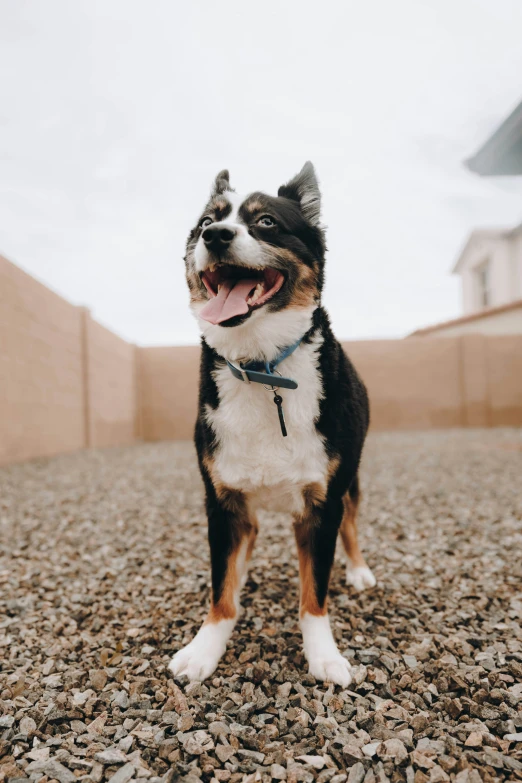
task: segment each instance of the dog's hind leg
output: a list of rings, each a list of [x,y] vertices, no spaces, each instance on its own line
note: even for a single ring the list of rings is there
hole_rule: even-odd
[[[250,516],[251,526],[248,535],[246,554],[243,565],[243,571],[241,575],[240,587],[242,588],[246,583],[248,576],[248,567],[255,544],[258,532],[258,524],[256,516],[252,513]]]
[[[346,576],[347,584],[352,585],[358,592],[375,586],[376,582],[374,575],[368,566],[360,550],[358,542],[356,519],[360,496],[358,477],[356,476],[349,490],[343,498],[344,512],[340,530],[340,534],[347,557]]]
[[[207,489],[208,536],[210,545],[212,581],[211,606],[206,619],[193,640],[173,657],[169,667],[175,676],[187,676],[190,681],[202,681],[212,674],[225,650],[239,613],[239,594],[246,571],[246,563],[253,546],[257,524],[251,516],[246,498],[242,492],[221,487],[216,488],[209,482]]]
[[[303,636],[303,646],[310,672],[316,679],[336,683],[346,688],[351,680],[349,663],[339,652],[331,630],[327,609],[327,595],[329,579],[334,557],[337,535],[343,512],[342,498],[321,498],[319,494],[315,497],[305,489],[303,493],[305,500],[304,514],[295,517],[295,533],[299,557],[300,583],[300,623]]]

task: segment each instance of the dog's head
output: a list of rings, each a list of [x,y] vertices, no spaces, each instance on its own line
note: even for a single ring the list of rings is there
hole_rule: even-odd
[[[196,226],[189,236],[185,261],[192,309],[198,320],[207,342],[228,355],[247,356],[256,351],[258,343],[265,339],[273,341],[279,332],[279,345],[285,345],[302,334],[319,302],[323,283],[325,245],[323,231],[320,224],[320,192],[312,163],[306,163],[301,172],[287,184],[280,187],[276,198],[259,192],[240,198],[230,186],[228,170],[220,172],[215,179],[211,196]]]

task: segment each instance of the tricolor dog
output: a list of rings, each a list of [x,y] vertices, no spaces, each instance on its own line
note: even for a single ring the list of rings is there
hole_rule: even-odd
[[[211,563],[211,606],[207,617],[194,639],[174,656],[169,667],[174,675],[202,681],[215,671],[239,615],[241,590],[258,531],[256,511],[262,507],[292,514],[299,561],[300,581],[300,624],[310,673],[317,679],[348,686],[351,666],[339,651],[331,631],[327,609],[328,585],[339,531],[347,556],[347,582],[359,590],[375,585],[375,578],[366,564],[357,544],[356,517],[359,498],[358,467],[370,418],[366,389],[332,332],[327,314],[321,305],[325,259],[325,234],[320,222],[320,193],[313,165],[307,162],[299,174],[279,190],[276,198],[257,191],[242,197],[230,187],[228,170],[217,175],[210,199],[188,239],[185,262],[192,310],[202,330],[199,409],[194,438],[205,488]]]

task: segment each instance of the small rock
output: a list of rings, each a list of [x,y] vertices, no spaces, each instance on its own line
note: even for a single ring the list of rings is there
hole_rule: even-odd
[[[89,677],[92,687],[97,691],[101,691],[105,686],[107,682],[108,678],[107,672],[102,669],[98,670],[91,670],[89,673]]]
[[[362,746],[361,750],[366,757],[371,758],[376,755],[377,751],[381,744],[380,740],[379,742],[375,742],[366,744]]]
[[[3,715],[5,716],[0,716],[0,727],[3,728],[10,728],[13,726],[14,722],[14,716],[10,715]]]
[[[20,722],[20,729],[21,733],[28,735],[26,736],[31,736],[36,730],[37,726],[36,722],[29,716],[25,716]]]
[[[82,692],[79,691],[73,694],[73,703],[78,706],[83,706],[94,692],[90,688],[89,690]]]
[[[287,772],[285,768],[279,764],[271,764],[270,770],[271,778],[275,780],[286,780]]]
[[[116,771],[109,779],[109,783],[128,783],[134,775],[135,771],[135,766],[131,763],[127,763]]]
[[[326,762],[325,758],[323,756],[315,755],[302,755],[297,757],[296,756],[296,760],[304,762],[305,764],[309,765],[318,770],[321,770],[325,766]]]
[[[441,766],[437,765],[434,765],[430,772],[430,776],[429,779],[430,783],[445,783],[450,780],[449,775],[443,770]]]
[[[344,759],[350,764],[354,764],[363,759],[363,755],[361,749],[358,745],[353,742],[349,742],[343,747],[342,751]]]
[[[194,717],[190,711],[184,711],[179,717],[177,723],[177,729],[184,732],[188,731],[193,727],[194,723]]]
[[[402,765],[402,763],[408,759],[408,752],[402,741],[399,739],[393,738],[384,741],[379,751],[379,756],[386,759],[387,758],[393,759],[394,763],[398,766]]]
[[[129,734],[121,739],[118,743],[118,748],[124,753],[128,753],[132,746],[134,740],[133,736]]]
[[[414,669],[417,667],[418,663],[417,659],[415,656],[406,654],[404,656],[403,654],[403,659],[406,665],[409,669]]]
[[[200,682],[192,682],[187,685],[185,689],[185,693],[190,697],[196,698],[201,696],[202,690],[202,686]]]
[[[188,754],[193,755],[200,755],[213,749],[214,749],[214,743],[211,736],[205,730],[198,730],[191,734],[185,736],[182,740],[183,747]]]
[[[413,764],[421,769],[429,769],[434,766],[434,762],[427,756],[418,750],[416,748],[411,755],[411,759]]]
[[[483,743],[483,737],[482,733],[476,731],[472,731],[467,738],[464,744],[469,747],[481,747]]]
[[[218,758],[222,763],[226,763],[235,753],[235,748],[230,745],[217,745],[215,749],[215,753]]]
[[[122,750],[111,748],[94,754],[94,759],[97,761],[105,765],[120,764],[126,761],[126,754]]]
[[[87,726],[88,732],[90,734],[102,734],[105,724],[107,720],[107,712],[103,712],[94,720]]]
[[[362,762],[358,762],[352,766],[349,772],[348,779],[348,783],[363,783],[365,776],[366,772]]]
[[[76,776],[55,758],[51,758],[46,761],[38,761],[30,763],[26,768],[25,772],[37,772],[42,773],[50,779],[54,779],[62,783],[76,783]]]
[[[112,700],[112,705],[117,706],[125,710],[129,707],[129,698],[127,692],[124,690],[118,690],[114,692]]]
[[[48,759],[50,754],[50,747],[36,747],[27,753],[27,757],[35,761],[44,761]]]
[[[214,736],[225,736],[230,734],[230,729],[228,725],[223,721],[213,721],[209,723],[208,728],[209,733]]]
[[[428,724],[428,718],[423,714],[420,713],[413,716],[411,720],[410,724],[415,733],[419,733],[423,731],[427,728]]]
[[[292,682],[286,682],[281,685],[279,685],[277,689],[277,693],[278,697],[284,699],[288,699],[292,686]]]
[[[258,764],[262,764],[265,758],[265,754],[257,751],[245,749],[238,749],[235,754],[241,758],[249,758],[258,763]]]

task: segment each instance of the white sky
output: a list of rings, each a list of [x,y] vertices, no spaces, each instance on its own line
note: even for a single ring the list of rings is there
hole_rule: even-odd
[[[522,220],[521,180],[477,178],[462,165],[522,98],[521,0],[344,0],[264,0],[260,3],[156,0],[2,0],[0,14],[0,252],[72,301],[91,307],[94,316],[126,338],[144,344],[195,343],[198,330],[189,313],[182,258],[186,236],[204,204],[214,175],[225,166],[238,193],[261,189],[273,193],[311,158],[322,183],[329,247],[325,301],[339,338],[392,337],[460,313],[459,282],[448,273],[470,229],[480,225],[514,225]]]

